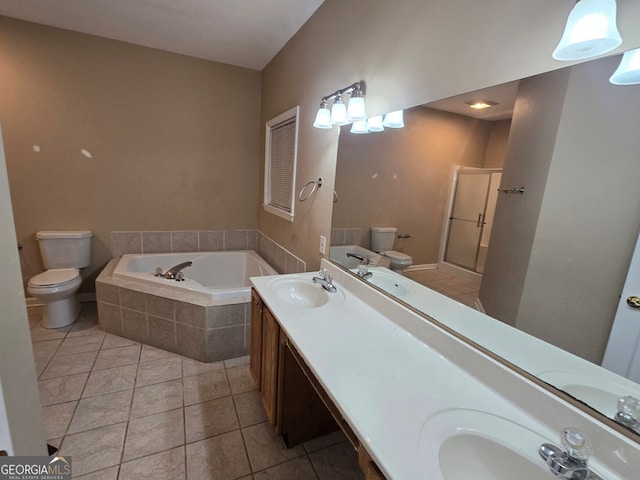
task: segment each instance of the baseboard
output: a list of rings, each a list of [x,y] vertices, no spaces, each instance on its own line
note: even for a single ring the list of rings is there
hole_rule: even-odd
[[[43,306],[44,304],[39,300],[33,297],[26,297],[26,306],[29,307],[34,307]]]
[[[412,265],[408,267],[403,271],[405,272],[409,272],[427,270],[437,269],[438,268],[438,264],[421,264],[417,265]]]
[[[480,299],[478,298],[476,298],[475,302],[475,306],[476,310],[480,311],[481,313],[486,314],[486,312],[484,308]]]

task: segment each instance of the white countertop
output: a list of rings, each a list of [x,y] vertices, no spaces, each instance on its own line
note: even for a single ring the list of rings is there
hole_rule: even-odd
[[[442,412],[454,409],[478,410],[508,419],[536,432],[550,442],[556,443],[564,420],[552,419],[545,423],[527,413],[512,400],[519,395],[518,388],[511,386],[508,395],[499,394],[494,387],[499,378],[514,378],[517,384],[536,391],[538,404],[560,402],[540,388],[508,371],[503,365],[470,347],[448,333],[323,260],[323,267],[330,269],[335,278],[334,283],[344,295],[344,300],[318,308],[291,307],[280,301],[269,286],[270,282],[282,277],[252,277],[253,284],[287,335],[388,479],[442,478],[437,461],[426,461],[421,437],[425,423]],[[590,420],[570,406],[563,405],[566,411],[561,418],[577,414],[575,425],[588,425]],[[314,274],[296,274],[311,281]],[[486,370],[487,379],[480,380]]]

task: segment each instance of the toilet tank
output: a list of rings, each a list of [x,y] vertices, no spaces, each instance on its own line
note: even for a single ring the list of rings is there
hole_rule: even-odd
[[[393,249],[397,231],[397,227],[371,227],[371,246],[372,250],[379,253],[391,250]]]
[[[87,267],[90,263],[92,231],[38,231],[36,236],[39,246],[43,264],[46,269],[67,268],[82,268]]]

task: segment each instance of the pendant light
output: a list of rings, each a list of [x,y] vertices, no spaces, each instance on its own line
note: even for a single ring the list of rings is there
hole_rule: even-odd
[[[340,126],[345,125],[349,123],[347,116],[347,111],[346,106],[340,94],[337,94],[331,109],[331,122],[333,125]]]
[[[366,115],[364,99],[364,95],[359,85],[353,92],[349,101],[347,111],[348,116],[349,120],[354,122],[366,120],[367,116]]]
[[[640,48],[624,53],[620,64],[610,79],[610,83],[617,85],[633,85],[640,84]]]
[[[617,29],[616,20],[616,12],[617,8],[615,0],[579,0],[570,12],[563,35],[553,54],[554,60],[569,61],[586,59],[601,55],[615,49],[622,43],[622,39]]]

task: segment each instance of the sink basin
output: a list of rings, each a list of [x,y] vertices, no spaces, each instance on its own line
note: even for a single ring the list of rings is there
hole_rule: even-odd
[[[462,409],[453,409],[441,412],[432,417],[423,425],[420,436],[420,452],[425,472],[424,478],[440,478],[444,480],[510,480],[517,478],[532,480],[553,478],[545,462],[537,453],[541,443],[550,442],[547,438],[519,424],[492,414],[478,411]]]
[[[609,417],[614,417],[617,412],[617,402],[619,398],[630,395],[640,399],[640,394],[636,384],[631,384],[621,377],[619,382],[609,377],[603,378],[585,373],[574,372],[570,371],[549,370],[547,371],[539,372],[535,375],[542,380],[566,392],[575,397],[579,398],[586,403]]]
[[[415,292],[415,289],[411,281],[400,275],[384,268],[371,268],[370,271],[373,275],[367,279],[368,282],[397,297],[401,297],[409,295]]]
[[[323,289],[321,285],[314,284],[309,277],[302,278],[298,277],[292,278],[281,278],[273,281],[268,285],[274,292],[278,300],[290,306],[301,308],[316,308],[321,307],[331,301],[340,300],[343,296],[341,291],[330,293]]]

